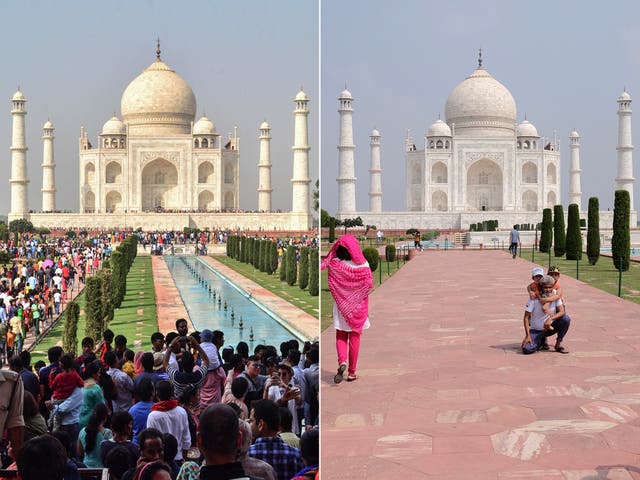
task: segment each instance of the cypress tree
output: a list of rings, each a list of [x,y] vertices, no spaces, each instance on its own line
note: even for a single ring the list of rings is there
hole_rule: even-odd
[[[112,298],[113,307],[118,308],[124,298],[124,294],[126,290],[126,276],[124,264],[123,254],[117,250],[112,253],[111,257],[112,275],[111,279],[112,283]]]
[[[261,240],[260,243],[260,259],[259,263],[261,272],[266,272],[267,270],[267,254],[268,240]]]
[[[587,255],[590,265],[595,265],[599,259],[600,251],[599,213],[599,201],[597,197],[591,197],[589,200],[588,212],[587,251]]]
[[[286,270],[287,272],[286,263],[287,258],[286,249],[284,253],[283,253],[280,265],[279,277],[282,282],[286,281]]]
[[[112,302],[108,301],[112,296],[112,276],[111,271],[101,270],[99,274],[101,281],[101,298],[103,299],[102,304],[102,312],[101,316],[102,320],[99,331],[98,338],[101,338],[104,330],[108,328],[108,323],[114,319],[114,308]]]
[[[543,211],[543,215],[539,245],[539,251],[543,253],[548,253],[551,247],[552,242],[553,238],[553,230],[552,213],[550,208],[545,208]]]
[[[257,239],[254,239],[253,248],[253,260],[252,265],[257,269],[259,268],[260,254],[260,244],[261,240]]]
[[[579,208],[577,204],[570,204],[568,208],[567,233],[566,234],[566,260],[577,260],[581,259],[582,253],[582,240],[580,226]]]
[[[629,225],[630,219],[630,199],[629,192],[625,190],[616,190],[615,194],[612,243],[612,255],[614,264],[617,270],[628,271],[629,267],[630,247],[630,229]]]
[[[101,279],[97,274],[88,278],[86,282],[85,293],[86,304],[85,309],[86,317],[85,332],[85,336],[93,338],[96,342],[101,339],[100,332],[102,325],[102,290]]]
[[[286,280],[288,285],[292,286],[296,283],[297,277],[296,247],[294,245],[290,245],[287,249],[286,274]]]
[[[330,217],[329,220],[329,237],[328,239],[329,243],[333,243],[335,240],[335,232],[336,220],[334,217]]]
[[[309,284],[308,289],[311,296],[319,296],[319,253],[318,248],[314,248],[310,250],[309,261]]]
[[[65,353],[72,353],[75,357],[77,348],[77,330],[80,308],[78,303],[74,301],[70,301],[67,305],[65,311],[65,316],[63,336],[63,349]]]
[[[300,250],[299,270],[298,281],[299,287],[303,290],[307,288],[309,281],[309,250],[306,246],[302,246]]]
[[[395,261],[396,257],[396,248],[394,244],[387,244],[385,248],[385,254],[386,260],[387,262],[391,262]]]
[[[278,250],[277,243],[275,242],[271,242],[270,247],[270,269],[269,274],[272,274],[276,273],[278,266]]]
[[[566,249],[566,238],[564,217],[564,213],[562,205],[554,205],[554,256],[559,257],[564,256]]]

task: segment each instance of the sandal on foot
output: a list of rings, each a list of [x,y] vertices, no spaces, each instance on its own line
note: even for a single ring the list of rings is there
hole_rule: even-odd
[[[550,350],[550,348],[548,344],[543,344],[537,349],[540,350],[546,351]]]
[[[334,383],[338,384],[342,382],[343,380],[343,375],[347,367],[347,365],[345,364],[341,364],[338,369],[337,373],[334,377]]]
[[[352,375],[348,375],[347,380],[349,382],[356,381],[358,378],[358,376],[354,374]]]
[[[561,347],[554,347],[554,350],[559,353],[564,354],[568,354],[569,352],[564,347],[560,346]]]

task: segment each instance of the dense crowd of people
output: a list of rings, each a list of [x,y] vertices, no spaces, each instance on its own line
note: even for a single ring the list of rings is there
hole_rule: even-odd
[[[7,401],[4,419],[0,414],[0,427],[8,440],[3,467],[19,470],[22,478],[78,478],[78,468],[108,468],[111,478],[126,480],[212,478],[259,478],[274,480],[318,478],[319,433],[318,428],[319,347],[317,343],[283,342],[280,346],[258,345],[250,352],[247,343],[241,342],[234,347],[224,345],[224,332],[207,330],[189,333],[186,319],[177,319],[176,330],[165,335],[157,331],[151,336],[152,350],[133,352],[125,337],[106,330],[102,341],[96,345],[90,336],[82,340],[82,351],[78,357],[56,345],[48,350],[48,364],[31,367],[31,354],[25,350],[10,357],[8,376],[0,380],[0,402]],[[57,462],[51,452],[64,452],[59,475],[51,476]]]

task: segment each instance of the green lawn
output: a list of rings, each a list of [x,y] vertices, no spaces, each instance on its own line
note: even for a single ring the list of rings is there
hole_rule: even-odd
[[[552,250],[550,263],[560,269],[562,275],[567,275],[578,279],[597,288],[612,294],[618,295],[619,272],[615,268],[610,257],[601,256],[595,266],[589,265],[587,255],[583,253],[582,258],[579,262],[567,260],[563,257],[555,257]],[[640,304],[640,264],[631,262],[628,272],[622,272],[621,297],[627,300]],[[549,264],[549,255],[535,251],[534,263],[547,268]],[[532,252],[530,248],[522,251],[522,258],[532,260]]]
[[[110,323],[109,327],[116,335],[121,334],[127,338],[129,348],[135,351],[142,350],[150,350],[151,346],[150,338],[151,334],[158,330],[155,300],[155,293],[151,265],[151,258],[147,256],[141,256],[136,258],[127,277],[127,289],[125,298],[120,308],[115,311],[114,320]],[[33,357],[32,364],[41,359],[48,363],[46,356],[47,348],[62,344],[64,323],[62,319],[51,332],[38,344],[32,352]],[[81,312],[78,325],[78,352],[81,352],[80,343],[85,334],[84,295],[80,295],[77,300],[80,304]]]
[[[321,332],[327,328],[332,325],[333,299],[329,290],[327,280],[327,270],[321,271],[321,289],[320,293],[321,299],[320,305],[321,311]],[[400,258],[395,262],[386,262],[382,256],[381,261],[373,275],[374,290],[377,287],[395,273],[406,263]]]
[[[317,318],[319,313],[319,298],[310,296],[307,289],[303,290],[296,284],[290,286],[285,282],[281,282],[278,274],[269,275],[253,267],[252,265],[240,262],[225,256],[215,256],[216,260],[244,276],[250,279],[259,285],[311,315]]]

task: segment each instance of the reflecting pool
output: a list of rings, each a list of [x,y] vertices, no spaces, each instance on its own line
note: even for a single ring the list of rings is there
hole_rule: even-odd
[[[199,257],[189,256],[164,256],[165,260],[195,329],[199,331],[206,329],[223,331],[225,335],[225,343],[234,346],[241,341],[248,343],[251,352],[257,344],[271,344],[278,348],[281,342],[295,338],[302,342],[307,340],[302,334],[293,331],[284,326],[275,313],[271,312],[209,265],[203,262]]]

